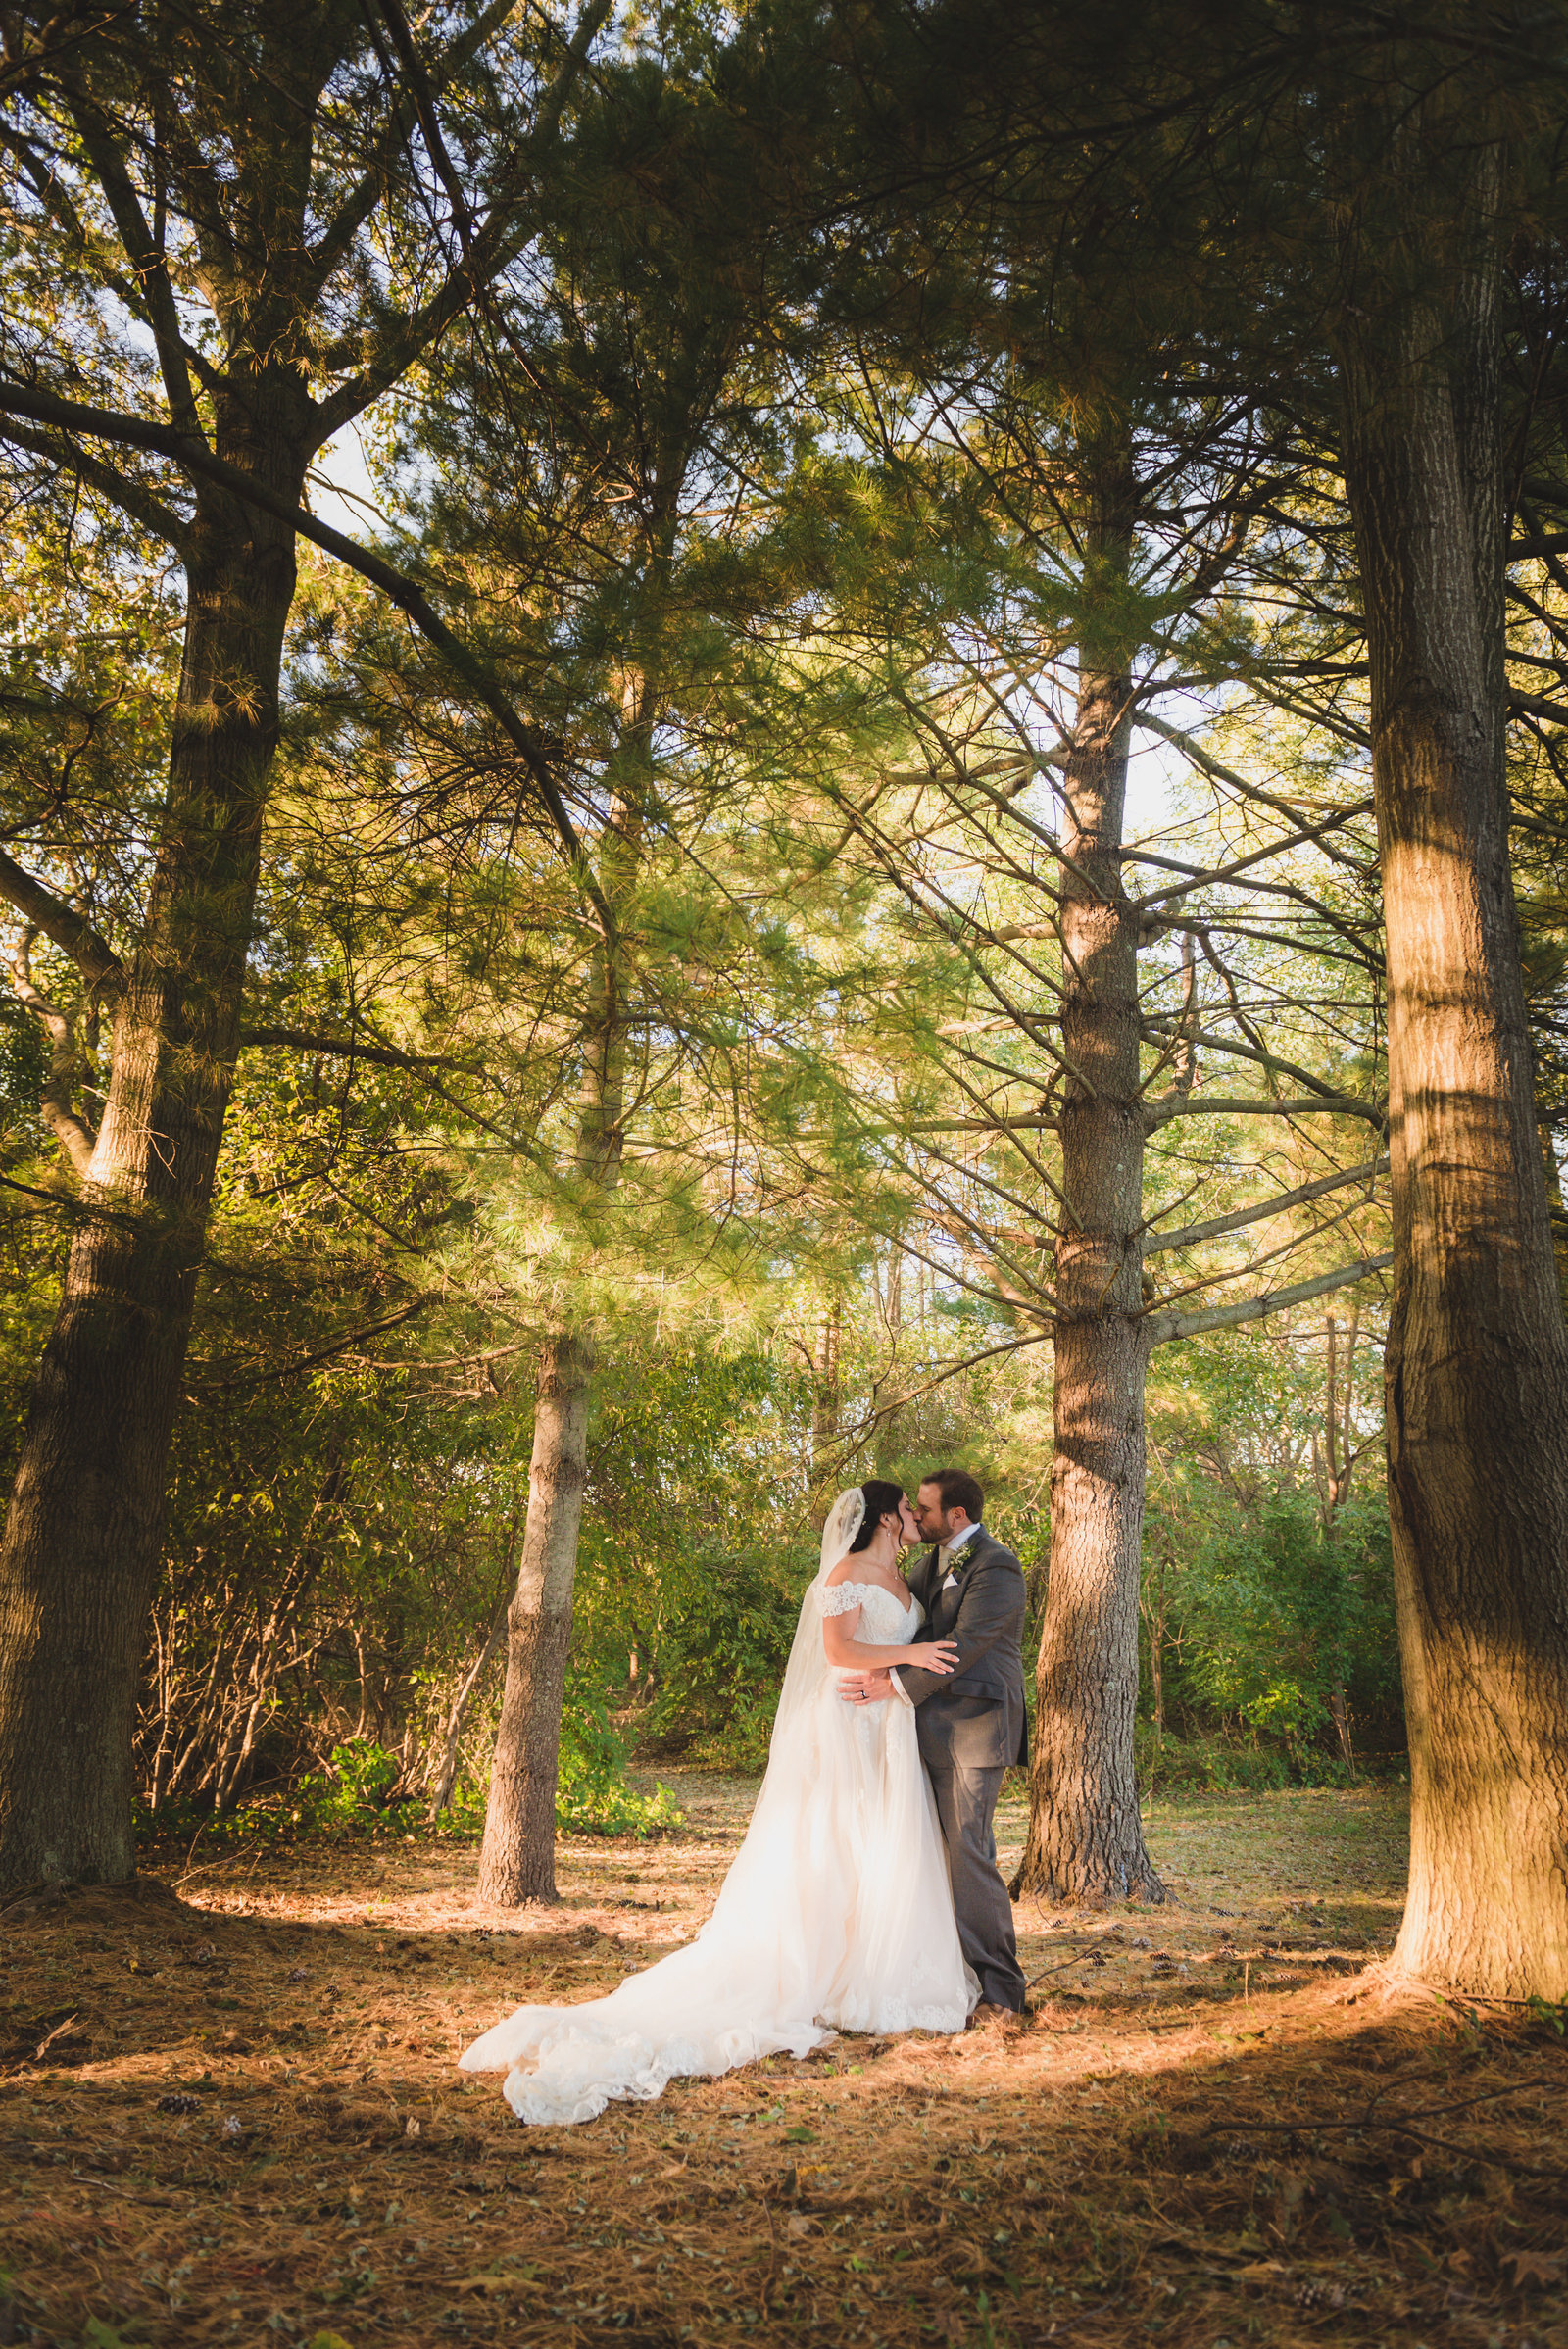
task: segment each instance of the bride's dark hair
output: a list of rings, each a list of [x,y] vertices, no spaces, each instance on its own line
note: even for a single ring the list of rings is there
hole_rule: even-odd
[[[850,1555],[867,1549],[878,1531],[883,1517],[890,1514],[896,1515],[904,1498],[903,1487],[880,1479],[862,1484],[860,1490],[864,1502],[864,1516],[856,1538],[850,1546]]]

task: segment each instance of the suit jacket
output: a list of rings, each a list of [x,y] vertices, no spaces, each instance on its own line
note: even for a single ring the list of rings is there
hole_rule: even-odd
[[[956,1588],[946,1591],[937,1548],[930,1548],[906,1576],[909,1589],[925,1609],[926,1623],[918,1638],[956,1641],[957,1665],[951,1677],[901,1666],[897,1678],[915,1707],[919,1746],[928,1766],[995,1766],[1027,1761],[1027,1721],[1020,1642],[1026,1610],[1026,1581],[1016,1555],[984,1530],[971,1538]]]

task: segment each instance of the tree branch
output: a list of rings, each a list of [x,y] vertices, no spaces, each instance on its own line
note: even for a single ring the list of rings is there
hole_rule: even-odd
[[[293,1378],[337,1356],[368,1340],[402,1325],[428,1308],[434,1299],[428,1295],[421,1295],[406,1307],[378,1321],[352,1332],[347,1337],[270,1371],[217,1379],[194,1385],[186,1399],[195,1400],[207,1395],[276,1383]]]
[[[1266,807],[1298,825],[1301,819],[1302,806],[1246,778],[1219,759],[1186,731],[1148,710],[1140,710],[1136,722],[1139,729],[1154,733],[1177,749],[1211,781],[1222,783],[1244,798]],[[1326,823],[1300,838],[1316,838],[1324,828],[1371,810],[1373,803],[1368,800],[1331,811]],[[1358,860],[1322,842],[1326,854],[1354,868]],[[1281,848],[1294,844],[1283,841],[1277,845]]]
[[[362,1060],[375,1065],[416,1071],[424,1069],[457,1070],[469,1065],[451,1056],[418,1054],[355,1037],[336,1037],[312,1031],[272,1025],[259,1026],[247,1025],[242,1029],[241,1042],[245,1048],[263,1049],[271,1048],[293,1049],[336,1057]]]
[[[280,520],[377,586],[446,659],[493,715],[522,759],[610,941],[619,937],[614,914],[594,877],[555,779],[543,738],[519,716],[488,667],[441,619],[417,585],[376,554],[345,536],[218,456],[206,444],[150,420],[84,405],[10,381],[0,380],[0,411],[72,431],[150,449],[221,487],[238,500]]]
[[[160,244],[153,234],[105,117],[83,92],[69,80],[64,85],[89,160],[98,178],[142,297],[143,313],[153,337],[172,422],[181,433],[200,433],[200,422],[176,306]]]
[[[0,850],[0,892],[33,929],[47,936],[75,962],[90,985],[107,993],[117,992],[125,975],[120,958],[87,921]]]
[[[30,964],[30,947],[37,930],[28,924],[10,956],[12,980],[17,996],[41,1025],[51,1044],[51,1066],[40,1097],[40,1117],[71,1162],[77,1179],[86,1181],[97,1136],[73,1105],[73,1094],[83,1063],[73,1019],[42,994],[33,981]]]
[[[380,349],[359,374],[322,402],[319,411],[323,441],[368,407],[403,373],[410,362],[441,335],[469,300],[480,294],[524,248],[532,227],[514,219],[504,235],[493,216],[475,237],[464,239],[465,259],[436,295],[384,330]],[[541,101],[530,143],[554,134],[563,107],[594,38],[610,13],[613,0],[587,0],[561,69]]]
[[[1141,1022],[1147,1041],[1163,1046],[1166,1042],[1165,1029],[1190,1034],[1191,1043],[1216,1052],[1246,1058],[1272,1073],[1277,1071],[1291,1076],[1323,1099],[1339,1099],[1332,1086],[1314,1076],[1310,1071],[1264,1049],[1201,1029],[1184,1030],[1182,1024],[1187,1015],[1183,1012],[1149,1016]]]
[[[377,5],[410,86],[423,138],[432,164],[446,191],[465,255],[469,254],[473,239],[473,228],[466,194],[441,131],[436,95],[399,0],[377,0]]]
[[[347,257],[356,235],[386,191],[388,164],[418,115],[417,100],[412,91],[392,107],[372,160],[318,240],[311,254],[313,283],[318,290]],[[444,87],[514,10],[515,0],[491,0],[462,38],[454,43],[439,68],[440,82]]]
[[[1247,1100],[1200,1096],[1184,1097],[1173,1093],[1149,1105],[1146,1114],[1152,1131],[1181,1115],[1266,1115],[1288,1117],[1328,1113],[1358,1117],[1381,1131],[1386,1123],[1386,1109],[1351,1096],[1331,1096],[1271,1100]]]
[[[1390,1252],[1366,1258],[1325,1274],[1232,1304],[1189,1313],[1151,1313],[1144,1319],[1150,1345],[1159,1345],[1212,1330],[1234,1327],[1331,1293],[1392,1267],[1395,1256]]]
[[[15,446],[74,472],[77,477],[115,502],[134,520],[172,547],[183,562],[189,541],[189,526],[180,515],[144,485],[83,450],[67,437],[19,427],[14,421],[4,429],[4,438]]]
[[[1162,1234],[1145,1242],[1143,1251],[1145,1258],[1217,1238],[1310,1201],[1355,1182],[1374,1179],[1389,1169],[1390,1160],[1385,1154],[1344,1171],[1331,1174],[1245,1209],[1189,1226],[1171,1234]]]

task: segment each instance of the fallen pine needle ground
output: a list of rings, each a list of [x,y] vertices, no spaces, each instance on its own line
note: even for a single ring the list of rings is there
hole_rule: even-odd
[[[990,2349],[1054,2344],[1475,2344],[1477,2349],[1568,2349],[1568,2067],[1559,2015],[1478,2006],[1392,1985],[1380,1968],[1397,1922],[1404,1859],[1401,1798],[1375,1789],[1159,1801],[1148,1829],[1172,1899],[1163,1907],[1016,1913],[1039,2014],[1025,2036],[846,2038],[802,2064],[782,2058],[564,2129],[524,2130],[491,2080],[457,2074],[459,2048],[518,2002],[596,1996],[702,1923],[743,1831],[756,1784],[675,1773],[687,1827],[660,1843],[563,1842],[560,1906],[512,1913],[472,1905],[473,1849],[454,1839],[323,1843],[222,1857],[156,1851],[135,1885],[18,1900],[0,1919],[5,2055],[0,2132],[0,2342],[115,2344],[532,2342],[552,2344],[962,2343]],[[1015,1799],[1000,1820],[1008,1867],[1023,1825]]]

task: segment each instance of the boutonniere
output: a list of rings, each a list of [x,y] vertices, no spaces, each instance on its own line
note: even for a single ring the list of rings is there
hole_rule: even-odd
[[[951,1578],[955,1581],[961,1581],[973,1559],[973,1544],[967,1544],[956,1556],[950,1559],[944,1571],[944,1579]]]

